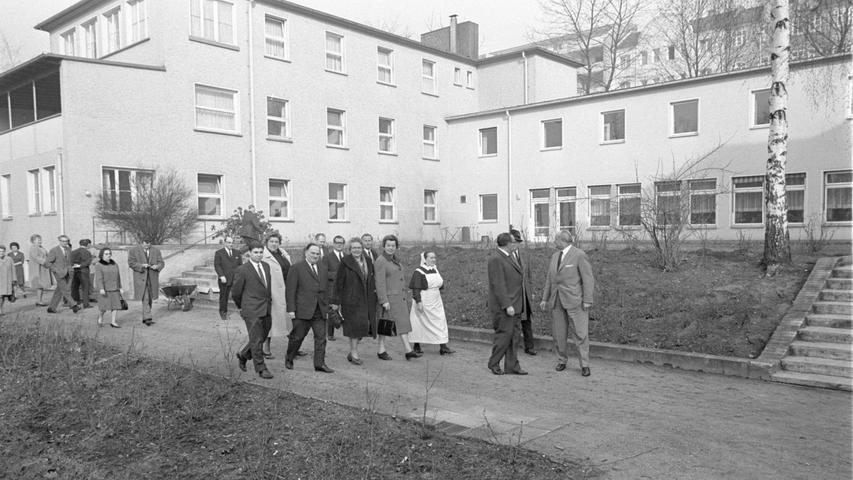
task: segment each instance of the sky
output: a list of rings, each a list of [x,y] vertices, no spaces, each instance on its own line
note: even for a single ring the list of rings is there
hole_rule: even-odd
[[[412,39],[418,39],[421,33],[448,25],[450,14],[457,14],[459,22],[472,21],[478,24],[481,38],[480,54],[517,46],[529,42],[531,33],[541,18],[537,0],[304,0],[296,0],[295,3],[361,23],[388,30],[398,34],[409,34]],[[0,42],[5,38],[13,48],[18,49],[19,60],[24,60],[49,50],[48,35],[31,27],[79,0],[0,0]],[[164,1],[182,1],[178,0],[159,0]]]

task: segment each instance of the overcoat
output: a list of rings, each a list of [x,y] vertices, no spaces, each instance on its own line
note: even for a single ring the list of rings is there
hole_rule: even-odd
[[[333,288],[334,296],[330,303],[340,306],[343,321],[342,325],[343,335],[350,338],[376,337],[377,319],[376,315],[377,301],[374,267],[369,258],[365,255],[363,258],[367,272],[366,277],[362,272],[357,260],[351,254],[343,257],[339,264]]]
[[[292,321],[287,313],[287,306],[286,287],[282,267],[270,251],[265,246],[263,254],[262,261],[270,266],[271,310],[271,324],[270,337],[282,337],[289,334],[292,329]],[[289,254],[283,249],[279,249],[285,259],[292,264]]]
[[[405,294],[407,287],[402,264],[389,259],[389,255],[383,254],[376,261],[374,265],[376,281],[376,289],[378,301],[377,311],[381,319],[383,314],[395,321],[397,334],[404,334],[411,331],[411,327]],[[390,304],[390,312],[382,312],[381,305],[386,302]]]
[[[144,290],[147,276],[148,284],[150,288],[151,300],[157,299],[159,294],[159,275],[165,265],[160,250],[152,246],[149,249],[149,255],[147,260],[144,249],[140,246],[134,246],[128,252],[128,264],[133,273],[133,280],[134,300],[142,300]],[[157,270],[147,269],[141,266],[146,264],[159,266]]]
[[[29,261],[28,266],[31,288],[40,289],[48,289],[52,287],[53,283],[52,275],[49,269],[45,264],[47,257],[47,250],[43,247],[32,243],[29,250]]]

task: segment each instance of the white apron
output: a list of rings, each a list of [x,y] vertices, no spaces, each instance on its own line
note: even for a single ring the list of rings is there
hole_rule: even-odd
[[[412,330],[409,334],[409,340],[414,343],[435,344],[444,344],[449,342],[448,328],[442,300],[439,289],[443,284],[443,279],[438,271],[425,274],[429,288],[420,291],[423,308],[423,314],[418,310],[417,303],[413,302],[410,314],[410,319],[412,326]]]

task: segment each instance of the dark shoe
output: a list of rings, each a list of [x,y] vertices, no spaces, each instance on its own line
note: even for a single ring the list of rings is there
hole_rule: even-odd
[[[55,309],[51,308],[48,308],[47,311],[47,313],[55,314],[58,313]]]
[[[36,302],[36,306],[42,306],[40,307],[48,306],[48,304],[46,303],[40,302]]]
[[[493,366],[495,367],[489,367],[489,370],[495,375],[503,375],[504,373],[502,369],[498,366]]]
[[[329,373],[334,373],[334,370],[331,369],[325,365],[321,365],[323,366],[315,367],[314,370],[318,372]]]
[[[227,320],[227,313],[220,313],[220,316],[221,320]]]
[[[263,353],[263,357],[268,360],[275,359],[275,357],[270,353]]]
[[[238,353],[236,354],[238,361],[238,367],[239,367],[241,371],[245,372],[247,371],[246,362],[247,364],[247,359],[243,357]]]
[[[329,341],[335,341],[337,340],[336,337],[332,336],[328,336],[327,339]]]
[[[390,360],[393,358],[386,352],[377,353],[378,358],[382,360]]]
[[[442,345],[440,349],[440,355],[449,355],[455,353],[455,351],[450,349],[449,347]]]
[[[352,357],[351,353],[347,355],[347,360],[351,363],[355,365],[362,365],[363,363],[361,359],[359,358]]]
[[[413,346],[413,350],[414,352],[419,354],[422,355],[423,353],[422,349],[419,343],[415,343]]]
[[[413,358],[419,358],[422,356],[419,354],[413,350],[413,351],[405,353],[405,357],[407,361]]]
[[[286,359],[285,362],[285,368],[289,370],[293,370],[293,361],[288,359]]]
[[[150,326],[154,324],[155,322],[150,318],[146,319],[143,319],[142,322],[144,324],[147,326]]]
[[[582,367],[581,372],[582,376],[586,377],[591,375],[591,373],[589,367]]]
[[[260,378],[266,379],[270,379],[274,378],[272,374],[267,370],[263,370],[258,373]]]
[[[507,374],[522,375],[528,375],[528,372],[519,368],[519,369],[514,371],[510,371],[506,372]]]
[[[114,328],[121,328],[120,325],[114,323],[110,323],[110,326]]]
[[[566,368],[566,364],[564,363],[558,363],[555,368],[555,369],[557,372],[564,371]]]
[[[77,305],[75,305],[71,307],[72,311],[76,314],[77,313],[81,310],[81,307]]]
[[[537,353],[534,349],[530,348],[525,348],[525,350],[524,350],[526,354],[533,356],[537,355]]]
[[[93,306],[91,305],[84,305],[83,308],[86,309],[93,308]]]
[[[301,350],[299,350],[296,355],[299,357],[306,356],[307,354],[307,353]]]

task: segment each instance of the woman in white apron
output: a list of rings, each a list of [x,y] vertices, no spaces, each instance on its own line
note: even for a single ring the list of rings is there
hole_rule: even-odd
[[[409,286],[412,290],[413,302],[410,314],[412,330],[409,335],[410,341],[414,343],[414,352],[422,353],[420,343],[440,344],[439,354],[443,355],[455,353],[448,346],[449,336],[447,323],[440,291],[443,287],[443,279],[436,267],[436,253],[431,251],[426,251],[421,254],[421,265],[413,272]]]

